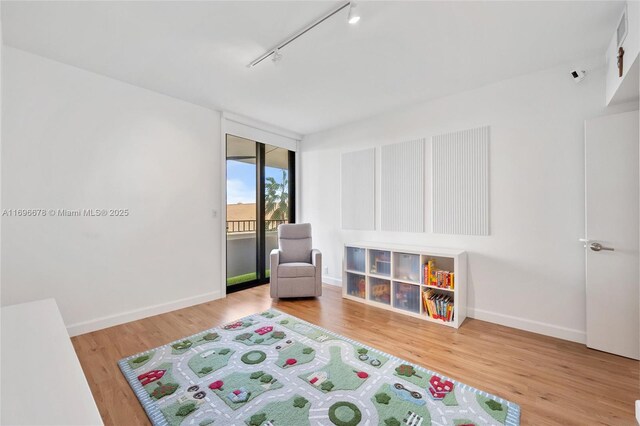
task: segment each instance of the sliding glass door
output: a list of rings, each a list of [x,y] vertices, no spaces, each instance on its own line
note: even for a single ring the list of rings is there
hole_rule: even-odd
[[[269,258],[271,250],[278,247],[277,236],[277,226],[283,223],[294,223],[295,197],[294,183],[295,171],[295,153],[283,148],[265,145],[265,190],[264,194],[265,208],[265,250],[264,255],[266,268],[269,268],[270,262]]]
[[[257,240],[257,177],[258,173],[257,160],[257,143],[249,140],[227,135],[226,141],[227,149],[226,163],[227,173],[226,191],[227,195],[226,217],[227,221],[226,231],[227,239],[227,257],[226,266],[228,292],[230,287],[257,281],[258,277],[256,244]]]
[[[295,152],[231,135],[226,135],[227,199],[227,293],[267,283],[270,275],[269,264],[269,254],[272,249],[277,247],[277,226],[283,223],[293,223],[295,208]]]

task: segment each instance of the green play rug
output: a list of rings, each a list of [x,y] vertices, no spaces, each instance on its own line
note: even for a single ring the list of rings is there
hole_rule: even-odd
[[[339,426],[372,425],[395,426],[460,425],[519,425],[520,409],[518,405],[346,338],[279,311],[270,310],[217,327],[160,347],[119,360],[121,369],[154,425],[228,425],[271,426],[335,425]]]

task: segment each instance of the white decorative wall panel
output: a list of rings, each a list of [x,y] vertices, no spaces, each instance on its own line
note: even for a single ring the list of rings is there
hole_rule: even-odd
[[[436,136],[432,137],[432,225],[434,233],[474,235],[489,235],[489,126],[478,128]]]
[[[375,148],[370,149],[342,154],[341,165],[341,180],[342,190],[341,195],[342,217],[342,229],[375,230]]]
[[[425,139],[384,146],[381,149],[381,229],[387,231],[416,232],[424,232],[424,159]]]

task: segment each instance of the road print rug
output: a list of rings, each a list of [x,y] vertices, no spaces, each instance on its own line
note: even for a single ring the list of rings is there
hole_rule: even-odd
[[[276,310],[268,310],[120,360],[119,366],[154,425],[206,425],[272,426],[335,425],[339,426],[374,425],[390,426],[465,425],[519,425],[520,409],[518,405],[346,338]]]

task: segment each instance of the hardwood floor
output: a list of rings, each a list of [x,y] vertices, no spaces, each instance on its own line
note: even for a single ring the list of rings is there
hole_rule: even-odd
[[[486,391],[520,404],[522,409],[521,420],[523,425],[635,425],[634,400],[640,399],[640,362],[588,349],[582,345],[468,318],[459,331],[358,303],[342,299],[339,287],[325,286],[322,298],[271,302],[267,285],[229,295],[227,298],[75,337],[72,340],[102,416],[106,425],[144,425],[150,423],[117,365],[119,359],[229,321],[273,307],[323,327]]]

